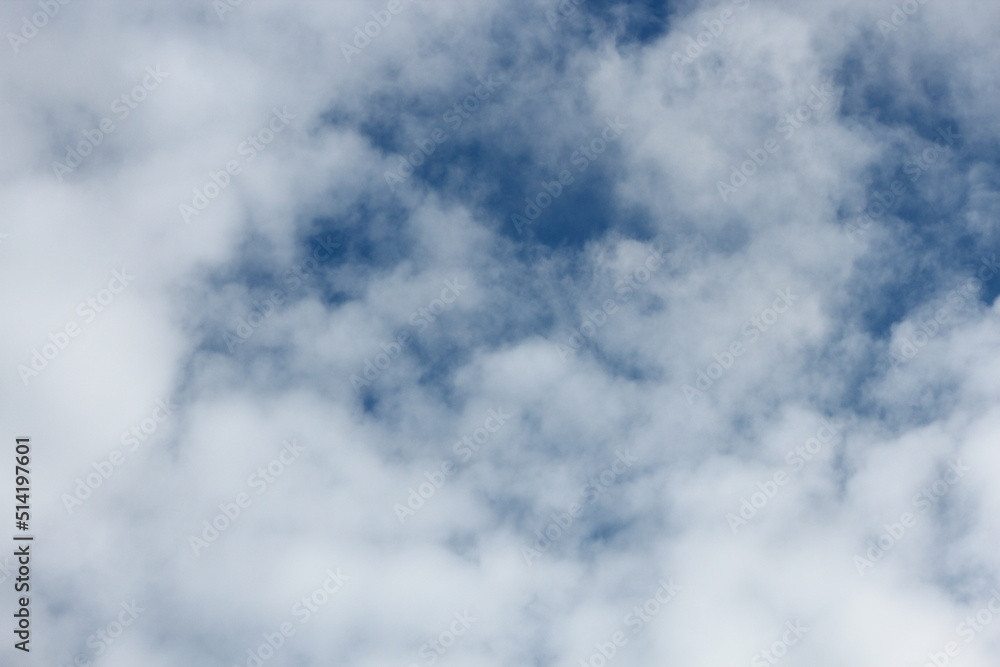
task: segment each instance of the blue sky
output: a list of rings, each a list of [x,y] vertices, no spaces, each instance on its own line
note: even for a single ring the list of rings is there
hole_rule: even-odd
[[[7,44],[0,67],[5,220],[0,230],[0,270],[8,280],[3,415],[8,439],[28,433],[36,447],[33,508],[38,536],[32,654],[4,647],[3,665],[357,666],[856,665],[997,664],[1000,575],[994,528],[1000,389],[1000,180],[997,7],[987,3],[848,0],[360,2],[189,0],[172,4],[7,2],[0,9]],[[14,605],[0,556],[4,604]]]

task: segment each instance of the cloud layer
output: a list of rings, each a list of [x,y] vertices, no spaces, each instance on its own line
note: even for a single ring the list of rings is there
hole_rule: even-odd
[[[5,207],[0,253],[9,316],[2,335],[6,437],[32,436],[34,529],[33,648],[23,665],[80,665],[537,665],[996,665],[1000,575],[996,543],[1000,363],[997,44],[1000,7],[982,3],[743,0],[714,2],[462,1],[83,3],[4,2],[0,169]]]

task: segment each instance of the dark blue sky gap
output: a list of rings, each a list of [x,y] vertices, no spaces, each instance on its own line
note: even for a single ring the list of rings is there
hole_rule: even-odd
[[[614,146],[582,174],[569,166],[570,145],[564,157],[535,155],[527,136],[497,130],[485,132],[483,125],[448,132],[448,138],[415,172],[405,187],[422,186],[462,205],[518,245],[517,258],[530,266],[540,252],[579,251],[585,243],[613,231],[644,240],[653,235],[646,211],[622,211],[613,197],[616,159]],[[902,168],[908,156],[903,148],[870,171],[869,200],[899,178],[907,183],[907,192],[877,224],[889,227],[890,239],[859,260],[857,278],[846,286],[852,303],[866,305],[849,309],[848,318],[875,340],[885,340],[894,324],[943,290],[942,286],[974,270],[977,261],[992,250],[965,229],[960,220],[966,193],[952,188],[945,197],[930,194],[925,186],[944,172],[955,172],[943,162],[924,174],[920,182],[911,183]],[[834,78],[845,91],[840,115],[849,122],[907,128],[927,141],[935,141],[939,129],[959,126],[951,111],[952,95],[947,77],[929,61],[920,65],[923,76],[920,98],[903,100],[885,92],[899,88],[881,64],[878,41],[871,39],[844,61]],[[443,125],[440,115],[454,103],[457,87],[435,97],[418,99],[388,90],[373,101],[374,114],[360,122],[361,131],[375,147],[389,155],[406,154],[414,148],[413,140]],[[578,9],[599,24],[625,26],[618,46],[646,44],[665,33],[671,15],[680,11],[685,3],[585,1]],[[373,233],[362,221],[406,213],[388,196],[365,202],[352,213],[352,243],[344,259],[379,266],[389,265],[406,256],[407,245]],[[408,352],[424,371],[420,383],[438,387],[445,382],[451,367],[464,361],[454,356],[461,347],[449,334],[431,329]],[[525,198],[539,194],[542,180],[553,181],[562,162],[576,179],[523,233],[514,229],[511,214],[524,214]],[[589,24],[574,13],[557,24],[555,32],[563,31],[558,46],[529,48],[532,65],[562,70],[569,52],[564,45],[580,29],[585,43]],[[544,321],[525,321],[511,330],[503,316],[476,333],[494,345],[546,329]],[[730,233],[718,235],[726,243],[713,251],[737,252],[749,232],[735,221]],[[970,167],[969,148],[961,140],[947,159],[963,173]],[[873,371],[871,354],[847,381],[858,393]],[[512,79],[525,63],[507,55],[497,69],[499,78]],[[986,285],[981,299],[988,304],[1000,293],[1000,279]],[[625,360],[600,359],[628,376],[636,372]],[[517,45],[518,34],[502,31],[498,22],[496,37]],[[593,128],[580,127],[581,143],[593,135]],[[344,117],[331,110],[329,121],[344,122]],[[317,223],[317,234],[328,228],[328,221]],[[488,104],[501,102],[490,99],[478,114],[489,113]],[[599,345],[586,352],[602,358]],[[894,267],[890,273],[876,270],[888,263]],[[991,147],[993,163],[1000,152]],[[482,120],[474,115],[469,124]]]

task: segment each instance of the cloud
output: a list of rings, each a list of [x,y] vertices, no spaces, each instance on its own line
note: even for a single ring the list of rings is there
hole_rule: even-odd
[[[2,335],[7,436],[32,440],[32,664],[183,665],[438,664],[941,664],[994,665],[1000,648],[991,636],[999,568],[990,520],[1000,501],[995,489],[998,369],[995,85],[997,9],[970,2],[641,2],[291,3],[221,0],[149,6],[47,1],[6,3],[0,122],[5,211],[0,256],[9,312]]]

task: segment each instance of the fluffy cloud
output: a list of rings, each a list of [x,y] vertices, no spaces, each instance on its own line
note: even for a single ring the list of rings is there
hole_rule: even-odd
[[[3,341],[7,437],[32,436],[32,664],[178,665],[453,664],[995,664],[998,567],[991,518],[999,507],[992,442],[1000,416],[995,89],[997,9],[972,2],[672,2],[656,9],[639,2],[185,2],[153,6],[52,1],[4,3],[3,192],[0,269],[9,286]]]

